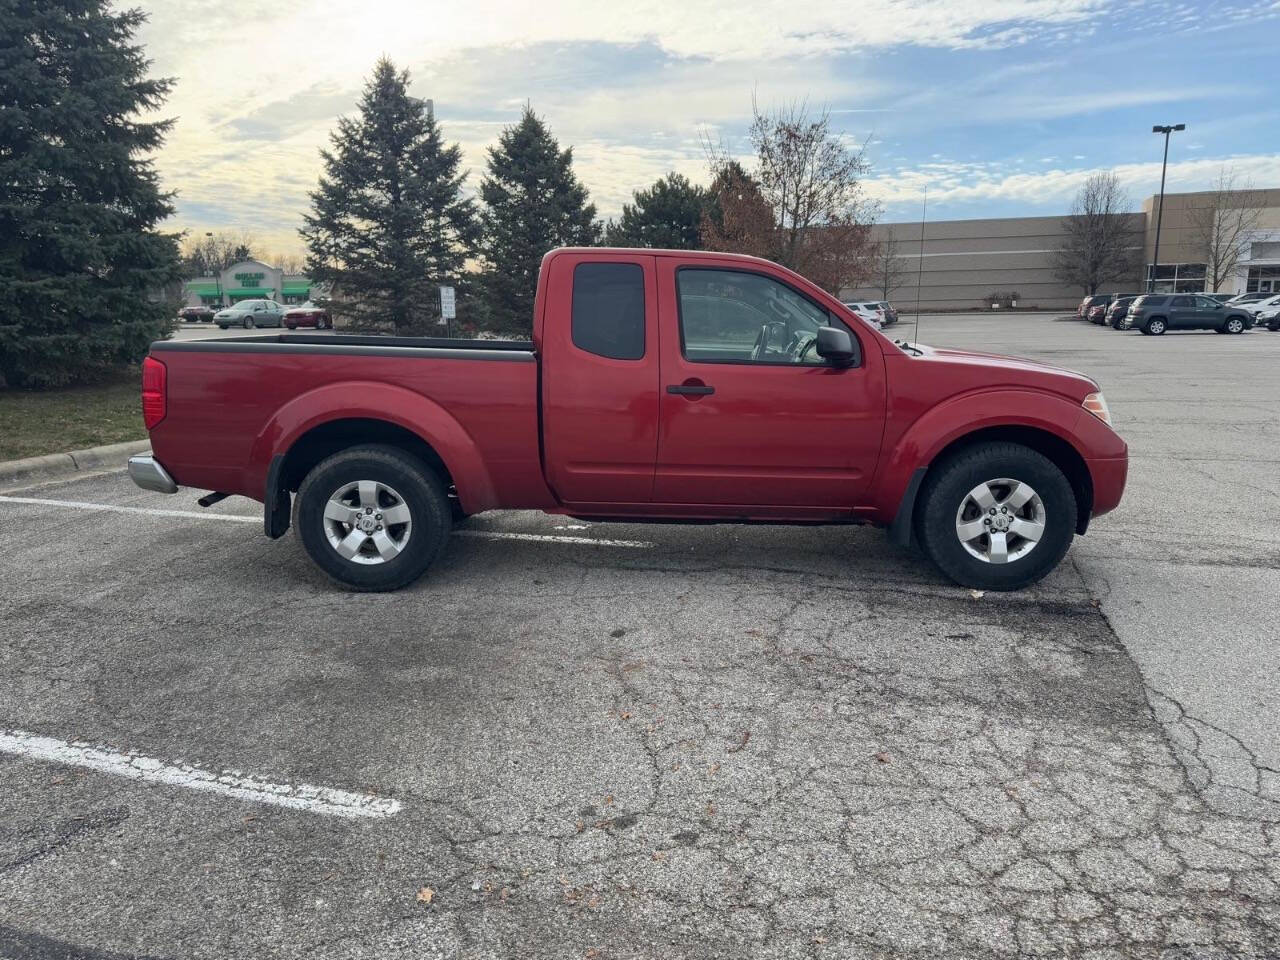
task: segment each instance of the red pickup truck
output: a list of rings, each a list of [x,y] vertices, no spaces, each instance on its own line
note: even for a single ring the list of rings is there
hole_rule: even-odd
[[[704,252],[593,248],[552,250],[541,263],[531,343],[306,334],[154,343],[143,367],[143,406],[154,455],[132,459],[129,473],[142,488],[173,493],[181,485],[247,497],[263,502],[266,534],[278,539],[292,524],[312,559],[339,583],[360,590],[393,590],[414,581],[438,557],[457,518],[492,509],[533,509],[587,519],[686,522],[867,523],[887,526],[895,543],[920,545],[946,575],[966,586],[1010,590],[1036,581],[1058,564],[1076,533],[1120,502],[1127,469],[1127,444],[1113,431],[1099,386],[1083,375],[1024,360],[891,342],[818,287],[780,266],[757,258]]]

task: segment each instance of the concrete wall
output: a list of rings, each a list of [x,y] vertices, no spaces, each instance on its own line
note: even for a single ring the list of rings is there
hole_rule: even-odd
[[[917,297],[917,272],[922,263],[920,297],[921,309],[986,309],[985,296],[995,292],[1017,291],[1020,295],[1019,306],[1037,306],[1048,309],[1075,308],[1085,291],[1064,285],[1054,277],[1054,254],[1064,240],[1062,225],[1064,216],[939,221],[926,223],[923,259],[920,255],[920,223],[883,223],[872,229],[874,240],[882,240],[891,232],[899,242],[899,253],[905,270],[901,284],[889,298],[901,309],[914,309]],[[1193,209],[1210,201],[1211,193],[1166,194],[1161,234],[1160,263],[1204,264],[1206,258],[1193,233]],[[1244,251],[1238,275],[1218,284],[1221,292],[1243,292],[1249,265],[1280,264],[1280,256],[1263,243],[1280,242],[1280,189],[1259,190],[1264,206],[1260,226]],[[1144,264],[1153,261],[1157,197],[1144,200],[1141,212],[1133,214],[1135,228],[1145,236]],[[881,291],[874,286],[842,290],[842,300],[881,299]],[[1109,285],[1114,291],[1143,289],[1146,274],[1145,267],[1136,276]]]
[[[899,253],[905,268],[902,284],[890,298],[901,309],[913,309],[917,296],[917,273],[922,262],[920,300],[922,309],[986,309],[985,297],[994,292],[1019,292],[1019,306],[1038,306],[1049,310],[1076,306],[1084,292],[1078,287],[1066,286],[1054,277],[1053,256],[1064,240],[1062,216],[943,221],[927,222],[922,261],[920,245],[920,223],[884,223],[873,228],[873,240],[883,240],[890,232],[899,243]],[[880,299],[880,291],[872,286],[842,291],[842,300]],[[1138,277],[1118,286],[1136,287]],[[1141,230],[1141,215],[1134,214],[1137,228]]]

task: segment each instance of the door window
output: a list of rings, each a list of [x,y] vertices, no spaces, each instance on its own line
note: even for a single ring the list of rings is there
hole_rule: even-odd
[[[683,267],[676,273],[683,355],[687,361],[710,363],[749,363],[822,365],[826,362],[816,354],[816,334],[821,327],[839,325],[826,310],[772,277],[742,271]]]
[[[643,268],[638,263],[579,263],[574,269],[571,327],[572,342],[578,348],[601,357],[622,360],[639,360],[645,355],[645,309]]]
[[[1180,309],[1189,308],[1194,306],[1194,298],[1186,296],[1178,296],[1173,298],[1171,306],[1176,309]]]

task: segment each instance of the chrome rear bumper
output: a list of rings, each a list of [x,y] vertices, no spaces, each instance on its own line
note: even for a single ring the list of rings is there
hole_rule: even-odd
[[[150,455],[131,457],[128,462],[128,473],[135,484],[144,489],[169,494],[177,493],[178,487],[176,483],[160,463]]]

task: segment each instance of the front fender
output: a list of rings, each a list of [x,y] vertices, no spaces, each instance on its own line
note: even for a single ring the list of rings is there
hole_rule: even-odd
[[[1090,456],[1079,441],[1077,426],[1081,416],[1089,416],[1080,405],[1059,395],[1024,389],[997,388],[955,396],[929,409],[909,426],[882,460],[882,465],[871,501],[880,522],[889,523],[895,516],[917,468],[927,468],[948,445],[968,434],[990,427],[1025,427],[1038,429],[1054,435],[1069,443],[1084,457]]]
[[[447,467],[456,487],[462,508],[472,514],[498,505],[492,478],[474,441],[454,416],[439,404],[422,395],[400,387],[374,381],[344,381],[325,385],[298,395],[275,412],[255,438],[250,455],[250,469],[265,498],[267,473],[273,457],[286,455],[300,437],[315,427],[340,419],[372,419],[392,423],[414,433],[433,448]]]

